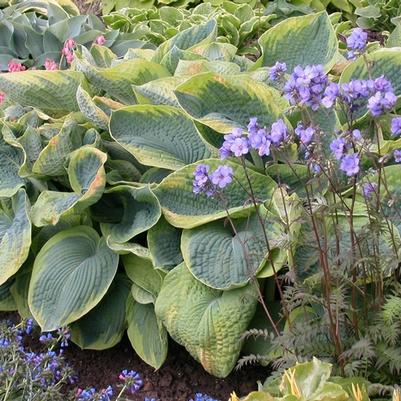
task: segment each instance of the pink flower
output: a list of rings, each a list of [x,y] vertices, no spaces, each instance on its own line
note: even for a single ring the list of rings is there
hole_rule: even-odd
[[[6,96],[5,93],[0,92],[0,104],[2,104],[5,100]]]
[[[54,60],[50,59],[46,59],[45,62],[44,67],[45,65],[45,69],[51,71],[58,70],[58,65]]]
[[[12,60],[10,60],[8,64],[8,71],[11,72],[18,72],[25,71],[26,69],[26,67],[20,63]]]
[[[64,49],[66,49],[70,50],[74,48],[76,44],[75,40],[71,38],[67,40],[66,41],[64,44]]]
[[[74,59],[74,55],[72,52],[66,55],[66,60],[68,64],[72,64],[72,63]]]
[[[65,56],[67,63],[70,64],[72,63],[74,59],[73,48],[75,47],[76,43],[74,39],[70,38],[64,44],[64,46],[62,50],[62,55]]]
[[[106,42],[106,37],[105,39],[104,35],[101,35],[97,37],[95,41],[96,44],[100,45],[104,45]]]

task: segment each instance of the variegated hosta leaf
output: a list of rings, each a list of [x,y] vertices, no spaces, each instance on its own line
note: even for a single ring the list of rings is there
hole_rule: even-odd
[[[104,130],[108,129],[109,118],[104,111],[97,106],[92,99],[88,92],[87,92],[79,85],[76,95],[79,108],[82,113],[95,127]]]
[[[68,212],[74,207],[79,207],[81,210],[97,202],[101,197],[105,188],[106,178],[104,167],[107,158],[106,154],[95,148],[90,146],[85,146],[78,149],[71,154],[68,170],[68,176],[71,187],[74,192],[44,191],[40,194],[35,204],[32,208],[31,215],[32,221],[35,226],[39,227],[51,224],[55,225],[63,215]]]
[[[33,163],[32,171],[36,174],[44,176],[59,176],[65,174],[65,162],[70,153],[74,150],[82,146],[85,129],[77,124],[78,123],[71,119],[67,119],[63,125],[59,133],[50,139],[46,147],[42,150],[34,164]]]
[[[157,224],[150,229],[147,234],[147,242],[150,252],[153,264],[156,267],[169,270],[180,264],[183,260],[180,248],[181,236],[181,231],[167,222],[164,217],[161,217]]]
[[[96,68],[83,61],[78,61],[77,67],[82,71],[90,82],[97,88],[105,91],[118,101],[125,103],[135,103],[134,93],[131,85],[140,85],[159,78],[170,76],[169,72],[165,67],[150,61],[137,59],[122,62],[112,67],[103,69]]]
[[[176,227],[187,228],[192,228],[227,216],[224,205],[217,198],[209,198],[202,194],[197,195],[193,193],[193,174],[198,164],[205,164],[209,166],[211,172],[223,163],[219,160],[213,159],[209,159],[204,161],[189,165],[167,176],[155,189],[155,193],[160,202],[165,217],[169,223]],[[244,170],[240,164],[226,160],[223,164],[231,167],[234,172],[235,178],[227,190],[223,191],[225,201],[231,215],[234,213],[246,215],[253,206],[248,195],[243,186],[247,187],[247,181],[245,175]],[[249,169],[247,172],[250,178],[255,196],[259,202],[269,199],[276,184],[270,177],[258,173]]]
[[[188,78],[184,77],[165,77],[147,83],[142,85],[137,85],[133,86],[133,87],[137,101],[141,104],[145,104],[149,103],[157,105],[166,105],[179,107],[179,104],[174,93],[174,91],[178,85],[184,82]]]
[[[209,223],[193,229],[183,231],[181,244],[181,248],[184,260],[192,274],[200,281],[210,287],[218,289],[229,289],[245,285],[253,278],[266,262],[268,257],[268,247],[264,235],[265,229],[271,249],[278,248],[283,234],[280,226],[264,211],[260,209],[261,218],[264,222],[264,229],[255,212],[248,218],[234,220],[235,232],[227,221],[222,220]],[[277,272],[283,266],[275,266]]]
[[[180,60],[198,60],[202,58],[202,57],[188,50],[181,50],[175,46],[166,53],[160,62],[160,64],[166,67],[170,72],[170,73],[174,75],[178,64]]]
[[[179,109],[171,106],[159,105],[136,105],[114,111],[110,121],[110,132],[113,138],[136,157],[141,164],[175,170],[202,159],[210,157],[210,153],[201,139],[193,122],[186,114]]]
[[[119,256],[107,247],[104,237],[100,238],[94,229],[86,226],[79,226],[59,233],[50,239],[44,246],[36,257],[33,269],[28,298],[31,311],[35,319],[44,331],[52,331],[62,326],[68,325],[82,317],[97,305],[105,295],[116,274]]]
[[[287,104],[278,91],[244,75],[230,76],[223,76],[210,72],[197,75],[178,86],[174,92],[182,108],[193,118],[219,132],[226,133],[231,132],[234,127],[246,127],[251,117],[257,116],[261,125],[270,125],[281,117]]]
[[[159,202],[155,195],[148,186],[137,188],[127,185],[120,185],[106,191],[102,199],[96,206],[95,213],[100,219],[102,232],[105,237],[119,243],[123,243],[128,241],[137,235],[148,230],[158,221],[161,215],[161,210]],[[102,220],[104,215],[108,214],[110,207],[114,209],[112,218],[107,221]]]
[[[31,275],[31,271],[24,268],[22,268],[15,277],[14,282],[10,289],[10,291],[15,301],[18,313],[23,319],[31,318],[32,316],[28,303],[28,294],[29,286]],[[30,266],[29,262],[27,266]]]
[[[127,320],[128,326],[127,333],[132,346],[137,354],[148,364],[156,369],[160,368],[166,359],[168,351],[168,336],[166,330],[156,316],[153,304],[141,304],[129,298],[127,308]]]
[[[4,141],[0,134],[0,197],[11,197],[24,185],[24,181],[19,175],[19,171],[24,162],[24,156],[22,151],[10,145]]]
[[[0,205],[0,285],[6,282],[12,276],[16,273],[28,257],[31,240],[31,223],[29,217],[30,204],[24,189],[20,189],[11,199],[3,199]]]
[[[106,294],[96,307],[80,319],[70,325],[72,341],[78,345],[81,349],[88,349],[103,350],[114,346],[122,340],[126,327],[126,305],[128,296],[130,296],[130,281],[123,275],[117,275]]]
[[[150,257],[145,257],[140,255],[131,254],[123,256],[123,262],[127,275],[133,283],[131,291],[132,295],[136,302],[143,304],[154,303],[160,291],[164,274],[154,268]]]
[[[168,52],[172,50],[175,47],[182,50],[187,50],[199,45],[211,43],[215,41],[217,37],[217,24],[215,20],[211,20],[203,24],[197,25],[187,29],[175,35],[158,47],[153,58],[154,62],[161,62]]]
[[[17,310],[17,306],[13,296],[11,292],[11,288],[15,281],[15,277],[13,277],[9,279],[4,283],[0,285],[0,311],[13,311]]]
[[[4,74],[0,74],[0,91],[4,92],[15,102],[24,106],[31,106],[52,115],[64,115],[70,112],[79,110],[76,98],[76,91],[83,79],[83,74],[73,71],[47,71],[37,70],[35,71],[25,71],[20,73]]]
[[[240,67],[236,64],[232,62],[224,61],[218,61],[196,60],[180,60],[177,65],[175,72],[175,76],[192,76],[200,73],[211,72],[223,75],[233,75],[241,73]]]
[[[234,367],[240,352],[242,343],[241,338],[255,312],[257,301],[257,292],[253,284],[238,289],[227,291],[221,291],[210,288],[195,279],[183,263],[175,268],[167,274],[155,305],[156,316],[160,319],[173,339],[180,344],[184,346],[193,357],[198,360],[209,373],[218,377],[226,377]]]
[[[337,38],[329,17],[325,11],[320,13],[290,18],[284,20],[270,29],[260,37],[259,42],[263,54],[256,64],[259,66],[273,66],[277,61],[286,63],[288,72],[291,73],[296,66],[315,65],[322,64],[328,72],[335,63],[338,56],[338,43]]]

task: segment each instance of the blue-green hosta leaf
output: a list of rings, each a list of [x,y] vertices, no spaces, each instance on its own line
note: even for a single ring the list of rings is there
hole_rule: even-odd
[[[31,216],[33,224],[38,227],[57,224],[60,218],[67,213],[74,207],[79,207],[81,210],[97,202],[101,197],[105,188],[106,178],[106,174],[104,168],[104,164],[107,158],[106,154],[95,148],[90,146],[85,146],[71,153],[70,162],[68,168],[68,175],[71,188],[74,192],[43,191],[39,196],[31,212]]]
[[[371,76],[373,78],[377,78],[383,75],[391,82],[395,93],[397,96],[401,96],[401,77],[398,70],[401,68],[401,59],[400,48],[391,48],[389,49],[381,49],[371,53],[367,56],[369,64],[369,72],[367,69],[364,59],[361,57],[349,65],[343,72],[339,81],[342,83],[348,82],[353,79],[367,79]],[[359,117],[363,115],[363,113],[367,111],[366,107],[361,111],[357,113]]]
[[[257,116],[260,121],[261,125],[270,125],[281,117],[287,103],[283,100],[278,91],[243,75],[231,76],[223,76],[210,72],[196,75],[177,87],[175,94],[182,108],[193,118],[219,132],[226,133],[231,132],[234,127],[246,127],[251,117]]]
[[[240,68],[237,64],[232,62],[222,61],[193,60],[180,60],[177,65],[175,72],[175,76],[192,76],[201,73],[210,72],[214,72],[218,74],[225,75],[232,75],[241,73]]]
[[[70,112],[79,110],[76,98],[76,92],[84,77],[81,73],[73,71],[47,71],[38,70],[34,71],[27,71],[16,74],[0,74],[0,91],[4,92],[15,102],[24,106],[31,106],[53,115],[64,115]]]
[[[0,204],[0,285],[6,282],[12,276],[16,273],[28,257],[31,240],[31,223],[29,217],[30,203],[24,190],[20,189],[11,199],[4,199]]]
[[[150,229],[159,219],[161,215],[161,210],[159,202],[155,195],[148,186],[144,186],[137,188],[127,185],[120,185],[106,191],[102,199],[96,207],[100,214],[107,213],[111,206],[114,210],[114,214],[111,221],[105,222],[101,222],[101,229],[104,236],[118,243],[123,243],[128,241],[137,235]]]
[[[51,138],[48,143],[41,152],[32,167],[32,171],[36,174],[44,176],[58,176],[66,174],[65,162],[70,153],[76,149],[82,146],[83,138],[85,131],[84,127],[79,126],[74,120],[67,119],[63,125],[59,133]]]
[[[125,103],[135,103],[135,97],[131,85],[140,85],[159,78],[166,77],[171,75],[165,67],[150,61],[137,59],[122,62],[112,67],[103,69],[94,67],[87,63],[82,61],[76,66],[83,72],[89,81],[98,89],[104,90],[110,95],[118,101]]]
[[[17,306],[13,296],[11,292],[11,288],[15,281],[15,277],[12,277],[0,286],[0,311],[13,311],[17,310]]]
[[[137,160],[146,165],[176,170],[187,165],[211,156],[205,145],[201,139],[193,122],[185,113],[175,107],[162,105],[134,105],[113,112],[110,122],[110,133],[117,142],[135,156]]]
[[[126,307],[127,299],[130,294],[130,281],[123,275],[117,275],[106,294],[96,307],[80,319],[70,325],[72,341],[78,345],[81,349],[88,349],[103,350],[114,346],[122,340],[126,327]]]
[[[274,249],[279,247],[283,233],[279,225],[275,223],[265,210],[260,209],[261,216],[264,221],[264,230],[255,212],[248,218],[234,219],[235,233],[229,223],[223,220],[209,223],[193,229],[183,231],[181,243],[181,249],[185,263],[193,275],[200,281],[210,287],[224,290],[242,286],[248,283],[266,263],[268,256],[268,248],[264,235],[265,228],[270,248]],[[282,266],[282,262],[279,266],[274,265],[277,272]]]
[[[141,304],[129,298],[127,308],[127,320],[128,326],[127,333],[132,346],[141,359],[154,368],[159,369],[166,359],[168,351],[168,336],[166,330],[156,316],[153,304]]]
[[[29,309],[28,302],[28,294],[29,284],[31,276],[31,271],[27,269],[23,268],[15,275],[15,279],[10,289],[12,295],[16,304],[16,309],[19,315],[24,319],[31,318],[32,315]],[[27,263],[28,267],[30,266],[29,260]]]
[[[212,171],[221,165],[221,161],[216,159],[209,159],[204,161],[189,165],[167,176],[155,189],[155,193],[160,202],[165,217],[169,223],[176,227],[187,228],[191,228],[199,226],[206,223],[226,217],[226,212],[224,206],[219,200],[212,198],[208,198],[204,195],[197,195],[193,193],[193,174],[198,164],[206,164],[210,166],[210,171]],[[247,183],[244,171],[240,164],[228,160],[223,163],[229,166],[233,169],[236,178],[224,192],[224,196],[227,203],[230,214],[237,213],[241,213],[245,214],[253,207],[248,195],[243,186],[247,187]],[[271,178],[248,169],[248,173],[251,181],[256,198],[261,201],[269,199],[276,184]]]
[[[79,85],[76,95],[79,108],[83,115],[97,128],[104,130],[108,129],[109,118],[106,113],[95,104],[88,92],[87,92]]]
[[[168,40],[158,47],[153,58],[154,62],[161,62],[162,60],[169,51],[175,47],[182,50],[189,50],[194,47],[202,44],[206,44],[211,43],[215,41],[217,37],[217,24],[215,20],[211,20],[203,24],[197,25],[187,29],[179,33]]]
[[[198,60],[202,58],[202,57],[188,50],[181,50],[175,46],[170,50],[168,51],[160,62],[160,64],[167,68],[170,72],[170,73],[174,75],[178,64],[180,60]]]
[[[4,141],[0,134],[0,197],[12,197],[24,184],[24,180],[19,176],[19,172],[20,168],[24,162],[24,156],[22,151],[12,146]]]
[[[31,311],[35,319],[44,331],[51,331],[74,322],[86,314],[98,304],[106,293],[112,282],[117,270],[119,256],[106,246],[104,238],[100,239],[95,230],[86,226],[79,226],[59,233],[50,239],[44,246],[36,257],[33,269],[28,298]]]
[[[181,235],[181,231],[167,222],[163,216],[154,227],[148,230],[147,238],[147,242],[150,252],[153,264],[156,267],[168,270],[172,269],[183,261],[182,255],[180,249]]]
[[[155,305],[156,316],[160,319],[173,339],[187,349],[190,354],[202,364],[206,371],[218,377],[226,377],[234,367],[240,352],[242,343],[241,338],[255,312],[257,301],[257,291],[253,285],[229,291],[220,291],[207,287],[195,279],[183,263],[175,268],[166,275],[162,288]]]
[[[260,37],[259,42],[263,54],[256,64],[259,66],[273,66],[277,61],[286,63],[288,71],[290,74],[297,65],[305,66],[310,65],[322,64],[328,72],[334,64],[338,56],[338,42],[332,25],[329,16],[325,11],[320,13],[290,18],[284,20],[270,29]]]
[[[178,85],[184,82],[188,78],[182,77],[167,77],[154,80],[142,85],[133,87],[138,103],[143,104],[151,103],[157,105],[167,105],[172,106],[179,107],[179,104],[174,93],[174,91]]]

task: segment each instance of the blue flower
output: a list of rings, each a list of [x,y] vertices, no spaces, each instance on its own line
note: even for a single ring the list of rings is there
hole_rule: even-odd
[[[359,141],[362,139],[362,135],[360,130],[358,129],[354,129],[351,134],[352,139],[358,142]]]
[[[84,390],[82,389],[78,389],[76,396],[77,397],[77,401],[92,401],[96,392],[96,389],[92,387]]]
[[[324,93],[324,97],[322,99],[322,105],[327,108],[332,108],[335,103],[337,99],[340,95],[340,89],[338,84],[336,83],[330,83],[326,88]]]
[[[224,188],[225,187],[232,182],[233,171],[231,167],[227,166],[220,166],[211,174],[210,179],[212,183],[220,188]]]
[[[396,103],[397,99],[396,95],[391,91],[386,92],[377,92],[376,94],[369,98],[368,103],[368,108],[371,113],[374,117],[378,117],[383,114],[393,109]]]
[[[272,124],[270,134],[270,139],[273,144],[277,146],[288,139],[288,131],[287,127],[282,119],[279,119],[279,120]]]
[[[219,151],[221,159],[224,159],[234,154],[238,157],[244,154],[248,153],[247,140],[244,136],[241,128],[234,128],[231,134],[224,135],[224,141],[222,146]],[[251,130],[257,129],[257,123],[255,117],[254,121],[249,124],[248,128]]]
[[[287,68],[286,63],[281,63],[277,61],[275,65],[272,67],[271,68],[269,72],[269,79],[272,81],[277,81],[283,77],[285,72],[287,71]]]
[[[194,398],[189,400],[190,401],[219,401],[205,394],[200,393],[196,393]]]
[[[344,156],[341,161],[340,168],[342,171],[346,173],[346,175],[350,177],[355,175],[358,174],[359,170],[359,164],[360,160],[358,154],[354,153]]]
[[[113,396],[113,390],[111,386],[109,386],[105,389],[101,390],[101,391],[99,395],[99,401],[110,401],[112,396]]]
[[[346,149],[346,143],[344,139],[342,138],[337,138],[332,141],[330,145],[330,148],[334,156],[337,160],[341,159]]]
[[[122,382],[123,381],[127,388],[127,391],[133,394],[140,390],[140,389],[143,385],[143,381],[139,374],[139,373],[136,372],[132,370],[128,371],[129,370],[124,370],[120,373],[119,378]]]
[[[367,32],[360,28],[355,28],[347,39],[346,41],[347,45],[347,48],[352,51],[356,51],[360,53],[361,53],[365,50],[367,42],[368,36]]]
[[[365,198],[371,198],[374,193],[376,193],[378,186],[378,184],[373,182],[374,183],[368,182],[363,185],[362,191]]]
[[[397,118],[393,118],[391,122],[391,132],[393,136],[397,136],[401,135],[401,117],[395,117]]]
[[[314,128],[310,126],[305,128],[305,127],[302,122],[299,122],[296,128],[295,129],[295,134],[299,137],[300,141],[303,145],[308,145],[312,140],[315,133],[315,129]]]
[[[398,150],[394,150],[394,158],[397,163],[401,163],[401,149],[396,149]]]
[[[196,168],[194,172],[193,191],[196,195],[197,194],[203,191],[206,187],[209,180],[209,178],[208,174],[210,167],[207,165],[201,164],[196,167]]]
[[[46,344],[51,343],[55,341],[55,339],[51,333],[44,333],[39,337],[39,341],[44,344]]]
[[[233,154],[237,157],[240,157],[247,154],[249,151],[249,144],[247,138],[243,137],[238,137],[240,138],[235,138],[231,145],[230,149]]]

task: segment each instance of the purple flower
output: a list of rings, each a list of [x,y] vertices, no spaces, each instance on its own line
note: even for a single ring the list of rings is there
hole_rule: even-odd
[[[234,128],[231,134],[224,135],[224,141],[222,146],[219,151],[221,159],[224,159],[230,156],[234,153],[235,155],[235,150],[239,152],[238,148],[243,143],[242,139],[247,139],[243,136],[243,132],[241,128]],[[253,126],[255,125],[255,130],[257,125],[256,119],[252,120],[251,118],[250,128],[253,130]],[[245,154],[249,151],[247,150],[244,154]]]
[[[282,119],[279,119],[279,120],[272,124],[271,129],[270,135],[270,139],[273,144],[277,146],[281,144],[281,142],[282,142],[288,139],[288,132],[287,127]]]
[[[247,138],[243,137],[239,137],[241,138],[235,138],[230,147],[231,152],[237,157],[240,157],[247,154],[249,151],[249,146]]]
[[[393,136],[399,136],[401,133],[401,117],[395,117],[397,118],[393,118],[391,122],[391,132]]]
[[[110,401],[112,396],[113,396],[113,390],[111,386],[109,386],[105,389],[101,390],[100,394],[99,401]]]
[[[303,68],[300,66],[295,67],[293,72],[284,87],[284,92],[285,96],[292,105],[304,105],[309,106],[312,110],[316,111],[320,106],[324,93],[329,82],[322,65],[314,65]]]
[[[212,183],[220,188],[224,188],[225,187],[232,182],[232,178],[233,172],[232,168],[228,166],[220,166],[211,174],[210,179]]]
[[[89,401],[93,400],[93,398],[96,392],[96,389],[92,387],[84,390],[82,389],[78,389],[76,394],[77,400],[78,401]]]
[[[332,141],[330,145],[330,148],[334,156],[337,160],[341,159],[346,149],[346,143],[344,139],[342,138],[337,138]]]
[[[209,180],[209,178],[208,174],[210,167],[207,165],[201,164],[196,167],[194,173],[193,192],[197,194],[201,192],[206,186]]]
[[[56,339],[55,339],[51,333],[46,333],[48,334],[43,333],[39,338],[39,341],[44,344],[46,344],[50,343],[55,342]]]
[[[271,68],[269,72],[269,79],[272,81],[277,81],[281,78],[282,78],[287,69],[286,63],[275,62],[277,63],[272,67]]]
[[[394,150],[394,159],[397,163],[401,163],[401,149],[398,149]]]
[[[138,373],[132,370],[131,371],[125,370],[124,370],[119,374],[119,379],[124,382],[124,384],[126,387],[128,392],[132,394],[136,393],[143,385],[143,381]]]
[[[250,132],[248,136],[249,142],[250,147],[257,150],[267,139],[267,133],[265,129],[257,129],[259,130]]]
[[[200,393],[196,393],[195,396],[195,398],[188,400],[191,401],[219,401],[213,398],[208,395]]]
[[[369,182],[364,184],[362,189],[364,197],[367,198],[371,198],[372,194],[376,192],[378,187],[378,185],[377,183],[373,183]]]
[[[362,52],[365,50],[367,42],[368,36],[367,32],[360,28],[355,28],[347,39],[346,41],[347,45],[347,48],[352,51],[355,51]]]
[[[322,105],[327,108],[332,108],[340,94],[339,84],[335,83],[330,83],[325,90],[323,99],[322,100]]]
[[[269,139],[265,139],[267,140],[259,146],[258,152],[259,156],[266,156],[270,155],[270,150],[271,142]]]
[[[360,130],[358,129],[354,129],[351,134],[352,139],[358,142],[359,141],[362,139],[362,135]]]
[[[393,88],[391,82],[389,81],[382,75],[374,80],[374,88],[376,91],[383,92],[393,92]]]
[[[8,348],[10,345],[10,341],[8,339],[4,338],[0,338],[0,348]]]
[[[299,122],[295,130],[295,134],[300,138],[300,142],[304,145],[308,145],[312,140],[315,133],[315,129],[314,128],[310,126],[305,128],[302,122]]]
[[[376,94],[369,98],[368,103],[368,108],[371,113],[374,117],[378,117],[394,108],[395,104],[396,104],[397,98],[393,92],[389,91],[390,92],[377,92]]]
[[[340,167],[341,170],[346,173],[346,175],[350,177],[355,175],[358,174],[359,170],[359,163],[360,161],[359,156],[355,153],[347,155],[346,155],[342,158],[341,162]]]
[[[24,330],[26,334],[30,335],[32,332],[35,324],[33,319],[29,318],[24,323]]]
[[[257,122],[257,118],[256,117],[252,117],[251,119],[250,117],[250,121],[247,127],[249,133],[253,133],[258,131],[260,127],[259,126]],[[242,129],[241,131],[241,136],[242,134]]]

